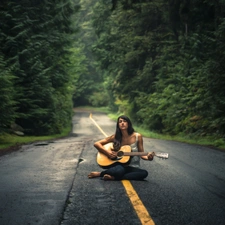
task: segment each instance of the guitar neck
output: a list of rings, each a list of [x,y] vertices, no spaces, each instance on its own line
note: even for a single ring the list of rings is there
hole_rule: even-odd
[[[149,154],[148,152],[123,152],[123,156],[145,156]],[[168,159],[169,155],[168,153],[158,153],[154,152],[153,155],[160,158]]]
[[[148,155],[148,152],[124,152],[123,155],[126,156],[143,156]]]

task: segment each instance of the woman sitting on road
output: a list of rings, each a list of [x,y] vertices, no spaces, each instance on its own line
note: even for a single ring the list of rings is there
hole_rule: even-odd
[[[115,134],[106,138],[101,140],[94,143],[94,147],[101,153],[105,155],[110,159],[115,159],[117,155],[116,150],[117,151],[123,146],[128,144],[131,148],[131,152],[144,152],[143,143],[143,139],[141,134],[134,132],[131,121],[128,117],[123,115],[123,116],[118,117],[117,121],[116,130]],[[125,164],[117,163],[113,164],[110,168],[105,170],[101,172],[91,172],[87,177],[92,178],[100,177],[104,180],[144,180],[148,176],[148,172],[144,169],[140,169],[140,157],[145,160],[149,160],[152,161],[154,156],[154,152],[144,156],[132,156],[129,161],[129,165]],[[113,142],[113,149],[115,151],[107,150],[103,147],[108,143],[110,143]]]

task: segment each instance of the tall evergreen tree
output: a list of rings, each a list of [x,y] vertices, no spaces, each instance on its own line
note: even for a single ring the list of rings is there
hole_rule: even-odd
[[[15,104],[14,99],[15,95],[13,86],[14,78],[10,73],[10,71],[5,65],[5,63],[3,59],[3,55],[0,53],[0,101],[0,127],[0,133],[9,131],[8,130],[8,129],[15,119]]]
[[[122,109],[144,124],[149,128],[174,134],[181,132],[194,133],[198,134],[215,133],[222,135],[224,131],[224,102],[224,70],[223,66],[224,54],[223,36],[224,32],[224,1],[220,0],[216,2],[199,0],[195,1],[188,0],[152,1],[110,1],[113,9],[110,14],[109,2],[99,1],[94,12],[94,26],[99,37],[94,47],[94,51],[98,57],[101,68],[107,71],[108,79],[113,81],[111,86],[120,102],[124,105]]]
[[[69,0],[58,0],[54,2],[48,1],[42,1],[38,2],[34,0],[28,1],[24,0],[19,2],[11,1],[5,1],[5,7],[1,9],[4,15],[5,24],[2,31],[4,35],[2,42],[3,48],[3,54],[6,61],[6,66],[12,68],[12,74],[16,77],[14,85],[16,92],[15,100],[17,104],[16,114],[17,114],[16,122],[24,128],[26,133],[40,135],[61,132],[64,126],[68,126],[71,121],[72,105],[72,94],[71,87],[74,74],[70,74],[68,67],[71,63],[71,59],[73,52],[69,50],[72,48],[74,30],[72,27],[72,17],[76,12],[78,8]]]

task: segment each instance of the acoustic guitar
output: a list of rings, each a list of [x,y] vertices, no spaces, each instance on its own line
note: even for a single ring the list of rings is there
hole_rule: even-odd
[[[147,152],[133,152],[132,153],[131,148],[129,145],[125,145],[121,147],[119,151],[117,151],[117,157],[113,159],[108,158],[106,155],[100,152],[97,153],[97,162],[99,166],[104,167],[110,166],[115,163],[127,164],[129,161],[131,156],[142,156],[150,154]],[[169,155],[168,153],[157,153],[153,152],[152,154],[157,157],[160,158],[164,159],[168,159]],[[104,146],[106,150],[112,150],[113,148],[113,143],[109,143],[105,145]]]

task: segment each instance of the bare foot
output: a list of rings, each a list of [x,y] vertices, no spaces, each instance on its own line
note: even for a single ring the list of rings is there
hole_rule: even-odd
[[[103,176],[103,180],[107,181],[108,180],[115,180],[115,178],[113,176],[106,174]]]
[[[93,178],[100,177],[100,172],[91,172],[88,176],[88,178]]]

